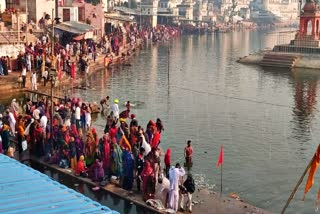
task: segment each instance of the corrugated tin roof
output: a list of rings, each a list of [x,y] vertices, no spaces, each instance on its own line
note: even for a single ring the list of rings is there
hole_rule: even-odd
[[[93,213],[120,214],[117,212],[112,210],[65,186],[53,180],[49,177],[19,162],[4,155],[0,154],[0,213],[12,214],[17,213],[76,213]]]
[[[56,25],[53,27],[64,31],[70,32],[76,34],[80,34],[88,32],[94,29],[92,26],[84,23],[73,21],[69,21],[67,22],[63,22]]]
[[[117,15],[105,15],[105,18],[110,19],[121,21],[128,22],[135,22],[135,20],[131,19],[128,17]]]

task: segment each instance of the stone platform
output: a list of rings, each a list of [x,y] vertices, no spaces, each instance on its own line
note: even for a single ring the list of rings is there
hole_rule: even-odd
[[[241,200],[218,194],[219,193],[210,192],[205,189],[198,189],[193,195],[193,201],[197,201],[200,203],[194,204],[192,212],[194,214],[204,214],[206,213],[215,214],[271,214],[271,212],[258,208],[247,203]],[[126,200],[150,210],[151,212],[161,214],[166,214],[166,211],[156,210],[146,204],[142,199],[141,193],[134,191],[129,192],[121,188],[114,184],[109,184],[100,188],[102,190],[115,195],[125,200]],[[80,180],[93,187],[100,184],[96,183],[89,179],[75,176],[72,170],[59,168],[57,165],[52,165],[45,162],[44,161],[33,156],[29,156],[31,160],[49,168],[70,176],[76,179]],[[185,212],[177,212],[177,214],[182,214]]]
[[[276,52],[292,53],[305,54],[319,54],[319,58],[320,56],[320,47],[302,46],[298,46],[287,44],[289,45],[278,45],[274,46],[273,51]]]

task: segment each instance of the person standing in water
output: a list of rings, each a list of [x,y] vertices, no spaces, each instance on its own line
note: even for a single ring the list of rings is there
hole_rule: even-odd
[[[114,103],[111,107],[111,110],[113,114],[113,116],[116,122],[117,123],[119,119],[119,109],[118,105],[119,101],[120,100],[116,99],[115,98]]]
[[[192,161],[193,149],[191,145],[191,140],[188,140],[187,143],[187,145],[184,150],[184,153],[186,164],[189,168],[190,167],[192,166]]]
[[[101,99],[100,103],[103,110],[106,106],[106,108],[109,108],[109,96],[105,96],[107,97],[103,99]]]

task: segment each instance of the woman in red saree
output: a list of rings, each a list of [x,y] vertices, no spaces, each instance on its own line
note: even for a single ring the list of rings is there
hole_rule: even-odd
[[[77,163],[76,172],[75,170],[75,175],[80,176],[86,177],[86,170],[84,162],[84,157],[85,156],[81,155],[79,161]]]
[[[105,174],[110,174],[111,170],[111,160],[110,143],[108,137],[108,135],[104,135],[102,141],[103,139],[104,149],[104,150],[102,154],[102,159],[105,172]]]
[[[142,172],[141,175],[143,184],[142,186],[143,200],[146,201],[149,199],[155,198],[154,197],[155,189],[154,176],[154,172],[153,167],[152,167],[150,162],[148,161],[146,161]]]
[[[164,160],[166,168],[165,166],[165,173],[167,174],[165,174],[168,179],[169,177],[169,170],[171,166],[171,150],[172,149],[168,148],[165,155]]]

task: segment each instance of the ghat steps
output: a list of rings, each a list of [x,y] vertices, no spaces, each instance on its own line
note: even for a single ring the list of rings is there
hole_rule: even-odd
[[[281,54],[266,53],[260,63],[261,66],[275,67],[290,68],[294,67],[298,59],[298,56],[295,55]]]

